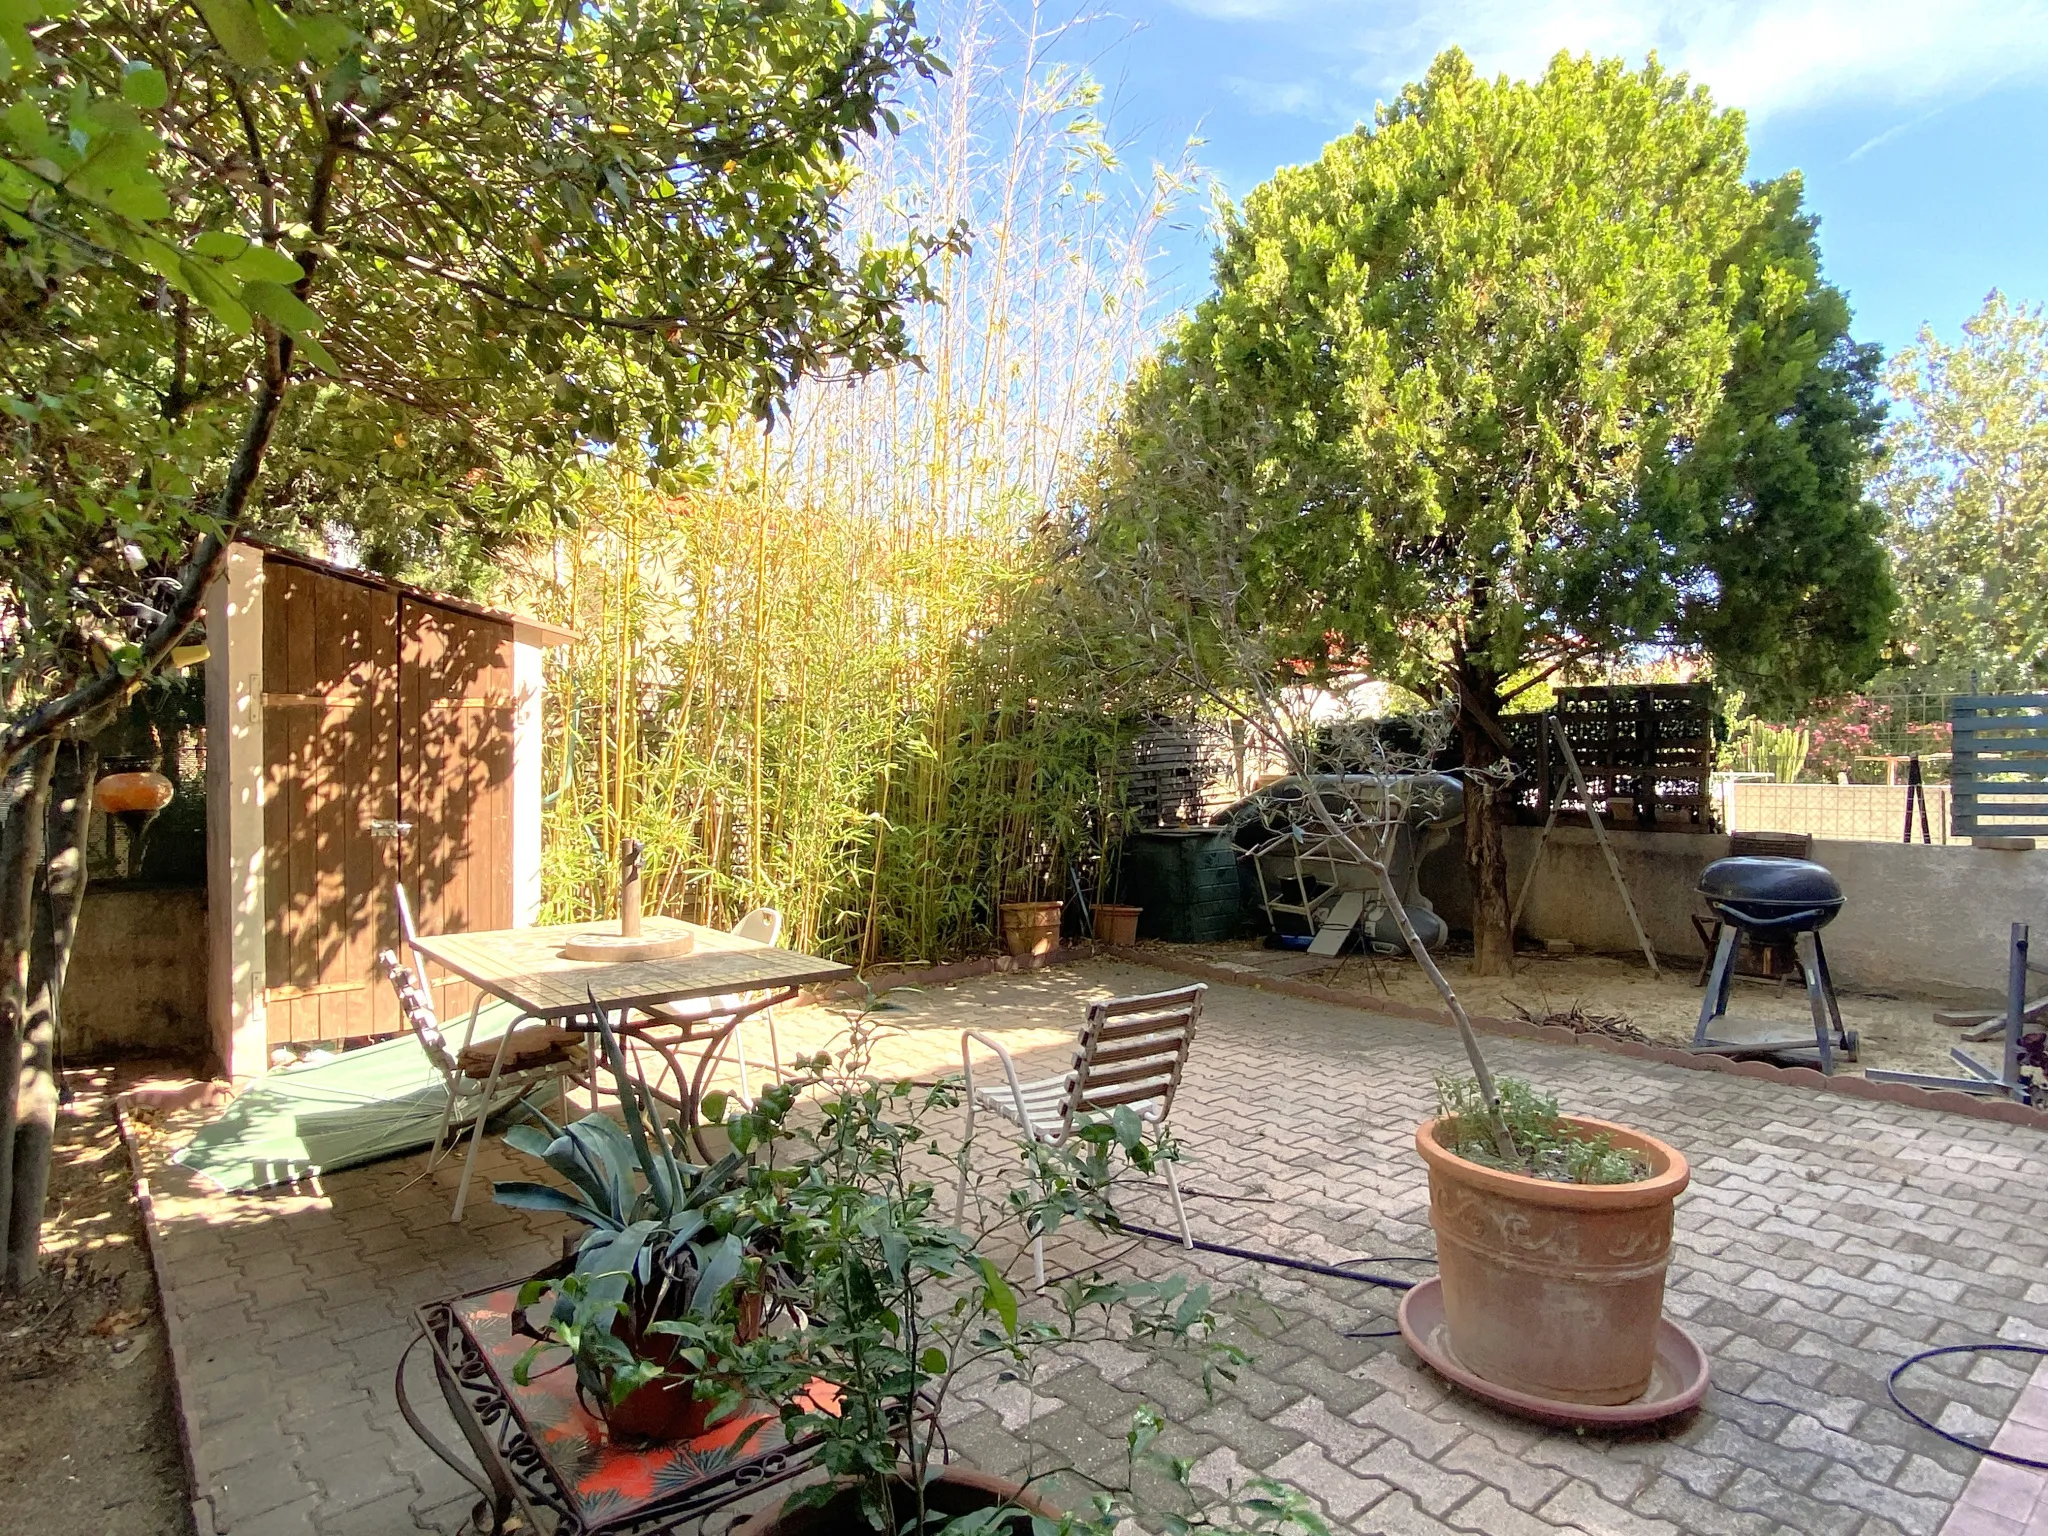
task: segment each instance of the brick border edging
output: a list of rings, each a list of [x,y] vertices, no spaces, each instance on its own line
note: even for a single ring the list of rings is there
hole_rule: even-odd
[[[138,1142],[129,1118],[130,1092],[114,1094],[115,1119],[129,1162],[132,1181],[156,1289],[170,1367],[170,1388],[178,1427],[189,1498],[188,1505],[196,1536],[218,1536],[221,1530],[211,1492],[201,1492],[194,1451],[200,1430],[183,1388],[189,1373],[184,1327],[170,1302],[171,1291],[161,1250],[163,1237]],[[194,1100],[212,1084],[193,1084]]]
[[[1476,1013],[1469,1015],[1480,1033],[1558,1045],[1573,1045],[1692,1070],[1723,1073],[1848,1097],[2048,1130],[2048,1111],[2001,1099],[1987,1099],[1953,1090],[1931,1090],[1904,1084],[1879,1083],[1860,1076],[1829,1076],[1812,1067],[1780,1067],[1764,1061],[1745,1061],[1579,1033],[1559,1025],[1541,1025]],[[1126,946],[1100,945],[1095,952],[1116,959],[1207,980],[1451,1028],[1456,1026],[1448,1011],[1390,999],[1368,999],[1335,988],[1289,978],[1248,974],[1191,958]]]
[[[1014,956],[1004,953],[948,963],[893,971],[880,968],[861,977],[834,983],[818,989],[818,996],[835,996],[861,992],[864,983],[878,995],[896,988],[925,985],[943,985],[993,974],[1009,974],[1077,963],[1111,951],[1109,947],[1092,940],[1078,940],[1041,955]]]

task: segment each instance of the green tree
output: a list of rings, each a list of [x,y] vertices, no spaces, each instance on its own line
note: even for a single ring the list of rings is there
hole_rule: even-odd
[[[1478,971],[1501,972],[1512,954],[1500,801],[1486,773],[1506,754],[1498,711],[1561,669],[1659,643],[1723,649],[1744,677],[1793,689],[1869,670],[1891,599],[1861,482],[1862,451],[1875,427],[1869,354],[1846,341],[1847,304],[1821,280],[1796,181],[1749,186],[1743,121],[1652,61],[1642,69],[1560,55],[1538,82],[1484,81],[1454,49],[1368,126],[1330,145],[1316,164],[1281,171],[1228,220],[1214,294],[1134,388],[1082,519],[1098,570],[1125,562],[1156,624],[1271,637],[1273,661],[1307,677],[1364,672],[1458,702]],[[1826,582],[1861,583],[1834,612]]]
[[[853,9],[841,0],[648,0],[635,6],[488,0],[341,0],[323,8],[274,0],[0,0],[0,401],[10,453],[0,477],[0,763],[8,815],[0,914],[0,1210],[14,1199],[8,1282],[32,1268],[41,1185],[13,1170],[15,1074],[54,966],[31,955],[26,915],[59,737],[86,733],[179,641],[236,534],[332,524],[388,562],[451,545],[474,555],[530,517],[565,464],[604,444],[633,443],[664,469],[686,469],[711,426],[747,409],[766,415],[797,378],[868,371],[906,355],[901,308],[926,293],[925,262],[946,235],[888,245],[847,240],[835,207],[862,139],[892,129],[897,83],[935,66],[906,0]],[[30,1075],[47,1087],[47,1040],[30,1047]]]
[[[1953,346],[1923,328],[1916,345],[1894,357],[1887,383],[1897,405],[1886,438],[1887,464],[1878,486],[1886,508],[1903,599],[1897,630],[1902,671],[1938,689],[2034,690],[2048,687],[2048,315],[1993,292]]]

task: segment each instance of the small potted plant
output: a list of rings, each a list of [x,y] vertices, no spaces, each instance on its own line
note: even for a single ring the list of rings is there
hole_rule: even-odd
[[[1452,1350],[1465,1367],[1489,1381],[1530,1396],[1574,1404],[1609,1405],[1635,1401],[1650,1386],[1677,1197],[1690,1179],[1685,1156],[1654,1137],[1611,1123],[1559,1113],[1557,1101],[1512,1078],[1498,1082],[1498,1115],[1491,1114],[1476,1080],[1438,1082],[1439,1115],[1417,1129],[1415,1146],[1429,1168],[1431,1223],[1437,1235],[1444,1318]],[[1503,1122],[1512,1146],[1503,1148],[1499,1133]]]
[[[738,1197],[749,1183],[743,1158],[734,1153],[707,1167],[683,1160],[680,1136],[664,1126],[648,1084],[627,1066],[613,1031],[601,1024],[600,1035],[624,1123],[598,1112],[559,1127],[528,1106],[537,1124],[509,1128],[505,1142],[552,1167],[569,1187],[509,1180],[494,1184],[495,1199],[509,1207],[566,1214],[590,1228],[571,1256],[525,1283],[518,1295],[520,1327],[535,1340],[514,1368],[515,1379],[524,1386],[537,1369],[574,1367],[580,1397],[614,1434],[656,1441],[691,1439],[741,1400],[719,1368],[723,1355],[761,1335],[768,1316],[773,1239]],[[527,1312],[551,1294],[555,1300],[543,1327],[526,1324]]]

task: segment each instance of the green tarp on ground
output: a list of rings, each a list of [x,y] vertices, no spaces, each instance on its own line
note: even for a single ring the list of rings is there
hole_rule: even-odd
[[[425,1148],[435,1137],[447,1099],[442,1078],[414,1037],[410,1035],[345,1052],[330,1061],[271,1072],[236,1096],[171,1159],[227,1192],[244,1192],[277,1186]],[[484,1007],[476,1025],[476,1040],[493,1039],[517,1016],[508,1003]]]

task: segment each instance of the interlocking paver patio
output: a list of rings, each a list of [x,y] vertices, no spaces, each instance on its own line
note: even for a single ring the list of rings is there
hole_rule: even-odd
[[[1886,1402],[1885,1372],[1911,1350],[1993,1338],[2048,1342],[2034,1318],[2048,1289],[2048,1134],[1529,1041],[1490,1040],[1493,1066],[1561,1093],[1572,1110],[1640,1125],[1685,1150],[1695,1175],[1680,1209],[1668,1304],[1712,1357],[1716,1383],[1700,1413],[1663,1431],[1607,1438],[1550,1431],[1504,1417],[1445,1388],[1389,1337],[1394,1292],[1147,1245],[1123,1260],[1150,1273],[1190,1268],[1228,1297],[1234,1335],[1258,1358],[1211,1403],[1184,1369],[1120,1350],[1053,1362],[1029,1386],[988,1382],[961,1395],[951,1443],[989,1469],[1114,1466],[1130,1409],[1154,1401],[1176,1421],[1166,1440],[1210,1486],[1258,1469],[1286,1476],[1357,1532],[1797,1532],[1974,1536],[2048,1527],[2040,1477],[1981,1459],[1907,1423]],[[412,1185],[419,1158],[332,1176],[323,1187],[259,1197],[207,1196],[168,1167],[151,1167],[165,1292],[199,1480],[201,1532],[398,1533],[459,1527],[474,1496],[415,1441],[398,1417],[390,1383],[417,1302],[528,1272],[557,1253],[564,1223],[480,1204],[462,1228],[446,1222],[454,1170]],[[1425,1172],[1411,1145],[1439,1074],[1462,1070],[1449,1030],[1233,987],[1214,987],[1175,1118],[1198,1234],[1322,1260],[1431,1252]],[[956,1062],[959,1027],[991,1028],[1048,1067],[1091,997],[1172,986],[1175,977],[1126,962],[1099,961],[901,995],[884,1062],[921,1073]],[[2048,1388],[2029,1386],[2025,1360],[1927,1371],[1944,1424],[2029,1444],[2048,1439]],[[837,1021],[815,1009],[785,1016],[784,1052],[819,1044]],[[1052,1247],[1055,1268],[1086,1262],[1090,1247],[1068,1240]],[[1164,1220],[1163,1199],[1139,1190],[1132,1218]],[[484,1170],[504,1177],[518,1159],[494,1145]],[[1090,1240],[1105,1259],[1124,1245]]]

